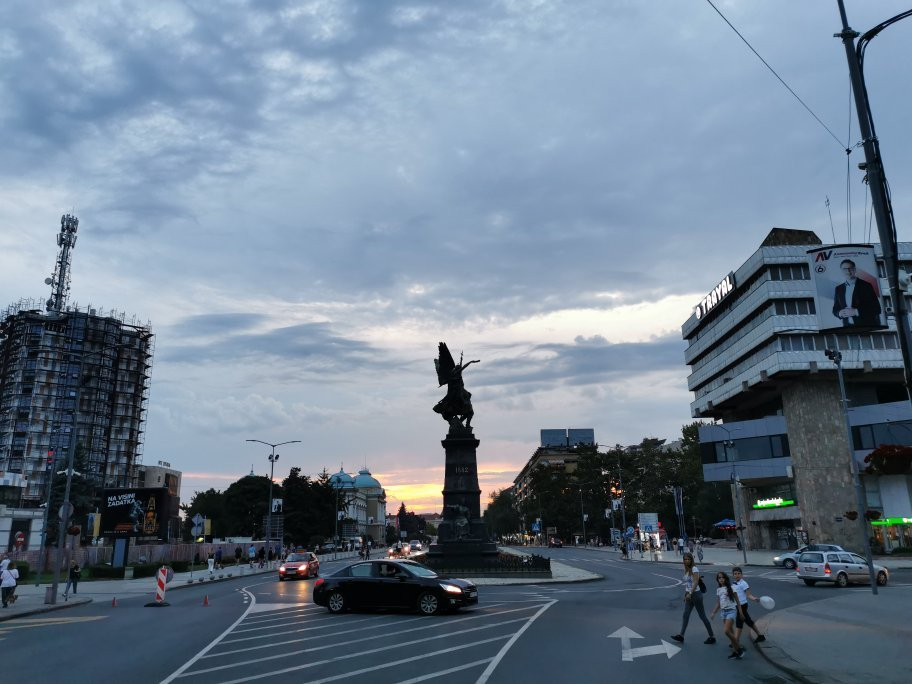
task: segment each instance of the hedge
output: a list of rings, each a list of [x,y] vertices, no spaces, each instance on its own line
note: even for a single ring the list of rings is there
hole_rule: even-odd
[[[148,563],[144,564],[138,564],[133,566],[133,577],[136,578],[153,577],[157,575],[158,571],[163,565],[160,563]]]
[[[107,565],[98,565],[89,568],[89,577],[96,579],[124,579],[125,567],[114,567]]]
[[[28,578],[30,571],[30,567],[28,562],[19,560],[12,559],[16,564],[16,570],[18,570],[19,579],[18,582],[21,583]]]

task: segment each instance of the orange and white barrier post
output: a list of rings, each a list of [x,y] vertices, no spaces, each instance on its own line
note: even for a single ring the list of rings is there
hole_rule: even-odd
[[[146,607],[161,607],[171,605],[164,601],[166,589],[166,584],[170,581],[173,576],[173,572],[169,566],[162,566],[159,570],[156,577],[156,592],[155,601],[145,604]]]

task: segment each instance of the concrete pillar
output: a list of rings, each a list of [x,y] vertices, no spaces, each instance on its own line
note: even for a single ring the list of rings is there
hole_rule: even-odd
[[[846,526],[835,519],[856,508],[849,458],[845,418],[841,404],[838,382],[834,379],[810,381],[806,379],[784,387],[782,393],[783,409],[787,424],[797,501],[801,511],[802,523],[811,543],[834,543],[857,551],[861,550],[863,542],[856,527]]]

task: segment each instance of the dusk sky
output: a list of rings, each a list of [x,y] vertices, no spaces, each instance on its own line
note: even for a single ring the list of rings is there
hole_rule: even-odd
[[[182,501],[209,487],[222,489],[251,470],[268,475],[267,450],[244,439],[304,442],[279,448],[278,481],[295,465],[307,474],[367,466],[386,488],[389,509],[440,510],[446,423],[431,410],[446,388],[438,388],[433,363],[439,341],[479,362],[465,372],[473,396],[482,504],[493,490],[508,486],[538,444],[540,428],[593,428],[599,444],[632,444],[648,437],[676,439],[690,415],[680,327],[698,301],[754,251],[773,226],[813,230],[825,241],[872,241],[857,128],[836,0],[719,0],[714,3],[836,136],[820,125],[764,66],[706,0],[268,1],[160,2],[5,2],[0,8],[0,305],[48,297],[61,213],[74,212],[80,220],[69,303],[124,312],[152,325],[156,343],[143,462],[167,461],[184,473]],[[909,71],[912,19],[887,28],[866,51],[866,76],[901,240],[910,240],[912,149]],[[846,0],[850,25],[862,32],[908,8],[909,2]]]

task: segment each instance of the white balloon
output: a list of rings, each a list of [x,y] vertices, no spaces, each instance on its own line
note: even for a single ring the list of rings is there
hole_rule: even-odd
[[[773,598],[769,596],[761,596],[760,599],[760,603],[765,609],[770,610],[775,609],[775,602]]]

